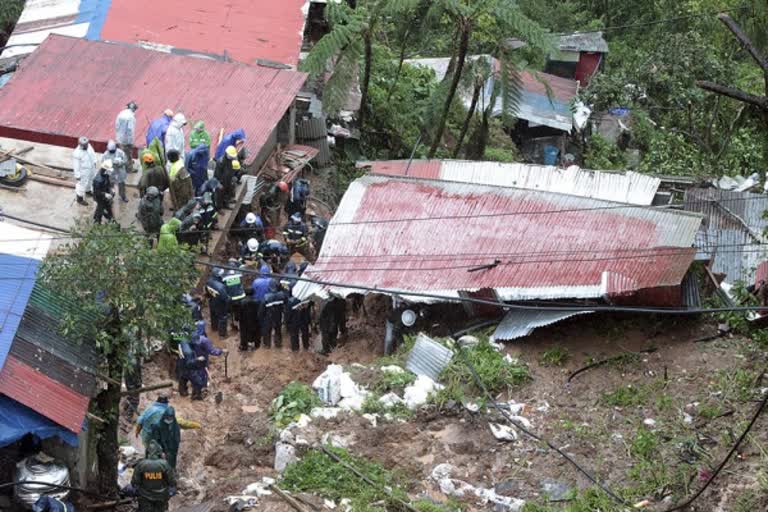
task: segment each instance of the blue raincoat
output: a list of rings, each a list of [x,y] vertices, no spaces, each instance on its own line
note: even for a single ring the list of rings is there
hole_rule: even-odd
[[[146,138],[146,146],[149,147],[152,142],[157,137],[164,148],[165,136],[172,119],[164,114],[162,116],[152,121],[147,131]]]
[[[166,410],[170,405],[166,403],[155,402],[144,410],[137,420],[137,423],[142,426],[141,437],[144,446],[148,446],[149,441],[153,438],[153,431],[157,426]]]
[[[205,334],[205,321],[198,321],[196,324],[197,329],[192,337],[191,344],[195,358],[203,357],[205,361],[199,362],[192,368],[187,371],[187,377],[194,386],[201,388],[207,387],[208,381],[208,375],[207,368],[209,364],[209,356],[222,356],[223,350],[214,346],[211,341]]]
[[[203,185],[208,179],[208,163],[210,159],[210,150],[209,146],[201,145],[188,152],[186,156],[185,166],[191,177],[194,190],[196,195],[198,195]]]
[[[239,129],[224,136],[221,143],[217,147],[215,155],[215,160],[220,160],[224,156],[226,148],[229,146],[234,146],[237,140],[246,140],[245,132],[243,129]]]

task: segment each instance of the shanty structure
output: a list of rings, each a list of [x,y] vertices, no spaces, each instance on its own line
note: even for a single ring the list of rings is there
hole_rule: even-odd
[[[17,441],[30,434],[42,440],[44,450],[69,465],[76,482],[86,482],[90,447],[86,418],[90,402],[97,389],[98,355],[94,344],[63,336],[61,332],[61,317],[72,306],[35,281],[38,268],[51,243],[50,236],[3,222],[0,227],[0,317],[2,324],[0,331],[0,458],[5,460]]]
[[[610,51],[601,31],[594,32],[582,32],[560,35],[556,50],[550,54],[545,68],[546,72],[565,78],[574,79],[579,82],[585,88],[592,77],[596,74],[603,62],[606,54]]]
[[[172,53],[192,53],[212,55],[248,64],[297,66],[301,49],[306,15],[310,4],[307,0],[231,0],[224,4],[199,0],[165,0],[161,2],[146,0],[27,0],[23,12],[2,56],[6,58],[30,53],[52,33],[93,40],[112,41],[143,45]]]
[[[574,117],[571,106],[577,95],[579,88],[579,82],[546,73],[530,71],[524,71],[519,74],[521,89],[521,94],[517,110],[514,114],[517,118],[537,126],[542,126],[569,133],[574,127]],[[425,58],[405,60],[408,64],[425,67],[434,70],[437,80],[442,80],[447,72],[450,58]],[[477,110],[485,109],[490,100],[495,86],[496,78],[491,76],[487,82],[478,104]],[[488,59],[494,70],[498,70],[500,66],[498,61],[491,56],[475,55],[467,57],[471,61],[482,59]],[[498,97],[493,107],[493,115],[502,115],[502,98]],[[465,105],[469,106],[471,102],[471,91],[467,91],[462,98]]]
[[[460,160],[394,160],[392,161],[365,161],[356,163],[358,168],[366,169],[373,174],[442,180],[463,183],[509,187],[566,194],[595,199],[639,205],[651,205],[661,183],[656,177],[630,171],[624,172],[596,171],[573,167],[566,169],[550,166],[526,164]]]
[[[635,206],[570,195],[505,187],[402,177],[366,175],[351,184],[329,226],[318,260],[306,270],[305,276],[331,283],[350,284],[370,288],[363,291],[332,285],[302,284],[293,292],[301,297],[331,295],[344,297],[352,293],[368,293],[382,288],[411,301],[440,302],[444,300],[413,296],[409,292],[436,294],[448,298],[478,294],[504,301],[571,299],[602,299],[612,302],[676,307],[682,303],[681,283],[695,257],[693,243],[702,219],[698,214]]]
[[[281,140],[291,142],[293,125],[289,111],[306,78],[305,73],[168,54],[123,44],[98,42],[51,34],[41,46],[20,65],[20,69],[0,91],[0,137],[64,147],[68,158],[81,135],[88,136],[96,151],[103,151],[108,140],[114,138],[115,117],[128,101],[137,101],[138,106],[135,146],[144,146],[144,136],[150,121],[168,108],[182,111],[190,122],[202,118],[212,134],[243,128],[246,134],[247,164],[264,162],[278,142],[281,122],[283,127]]]

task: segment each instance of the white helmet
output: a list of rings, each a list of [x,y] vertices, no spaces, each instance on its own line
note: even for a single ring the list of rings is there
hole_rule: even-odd
[[[259,242],[254,238],[250,238],[247,242],[247,246],[249,251],[253,252],[257,252],[259,248]]]
[[[245,222],[248,224],[255,224],[257,219],[256,215],[253,213],[251,212],[247,214],[245,218]]]

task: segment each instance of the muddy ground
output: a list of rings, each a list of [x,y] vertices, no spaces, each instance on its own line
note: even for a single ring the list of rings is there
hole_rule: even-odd
[[[728,338],[699,343],[692,341],[716,332],[715,324],[705,319],[682,319],[624,315],[591,315],[572,319],[534,332],[531,336],[505,346],[506,351],[529,365],[532,380],[500,397],[527,404],[524,414],[532,423],[534,432],[548,439],[614,488],[644,487],[655,511],[669,507],[670,482],[686,481],[693,493],[726,453],[757,406],[759,378],[765,365],[765,352],[746,339]],[[174,392],[170,399],[180,417],[201,422],[202,430],[183,430],[179,464],[179,495],[172,502],[172,511],[203,503],[220,504],[222,499],[267,476],[273,476],[274,440],[268,417],[269,404],[285,384],[295,380],[310,384],[331,362],[369,364],[379,357],[381,331],[371,319],[352,319],[350,333],[343,346],[327,358],[314,353],[267,350],[239,354],[235,335],[221,341],[214,335],[214,344],[229,349],[229,382],[225,382],[223,357],[213,359],[211,393],[222,392],[223,399],[219,405],[210,396],[203,402],[192,402]],[[405,423],[381,421],[376,428],[360,415],[312,422],[313,432],[329,432],[347,441],[351,452],[403,472],[411,483],[409,493],[445,500],[428,476],[437,464],[447,462],[460,469],[458,477],[476,486],[495,488],[498,493],[532,501],[543,501],[542,486],[546,480],[563,488],[584,489],[591,483],[545,445],[524,436],[514,443],[499,443],[491,434],[485,414],[473,414],[460,407],[440,412],[432,405]],[[750,439],[691,510],[707,511],[767,510],[768,416],[758,423]],[[653,347],[657,350],[622,364],[611,364],[592,369],[567,382],[568,374],[592,361]],[[610,405],[604,396],[628,384],[642,390],[630,405]],[[145,369],[145,385],[168,379],[165,357],[159,354]],[[565,347],[569,356],[562,366],[545,366],[541,356],[554,347]],[[637,436],[650,431],[657,444],[644,457],[637,454]],[[275,499],[263,500],[259,509],[291,510]],[[468,499],[469,509],[485,508]],[[142,397],[143,406],[155,393]]]

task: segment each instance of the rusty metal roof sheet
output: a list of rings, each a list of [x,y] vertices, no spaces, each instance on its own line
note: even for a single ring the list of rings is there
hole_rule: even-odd
[[[609,49],[607,42],[605,40],[601,31],[585,32],[561,35],[558,42],[558,46],[561,51],[593,52],[604,53],[608,53]]]
[[[70,147],[74,147],[80,135],[88,135],[97,151],[103,150],[108,140],[114,137],[114,119],[127,101],[134,100],[141,106],[137,116],[136,138],[143,140],[149,121],[167,108],[183,112],[189,120],[204,119],[211,134],[243,127],[247,135],[246,144],[250,163],[259,153],[291,104],[306,78],[305,74],[291,71],[221,62],[205,59],[167,54],[127,45],[90,41],[53,34],[25,61],[18,72],[0,91],[0,136]]]
[[[574,316],[591,313],[593,311],[554,311],[540,310],[536,311],[530,310],[512,310],[505,315],[502,321],[497,327],[493,335],[493,340],[512,340],[527,336],[536,328],[547,326]]]
[[[459,160],[415,160],[411,162],[407,160],[359,162],[357,166],[370,168],[370,173],[394,176],[407,176],[477,184],[492,185],[553,192],[597,199],[640,205],[651,205],[661,181],[655,177],[630,171],[619,172],[596,171],[584,169],[564,169],[553,166],[524,164]]]
[[[552,193],[484,185],[367,175],[351,183],[327,231],[319,258],[305,273],[310,277],[332,282],[398,290],[410,301],[407,291],[426,292],[455,297],[462,291],[492,289],[501,300],[520,300],[570,298],[595,298],[665,286],[679,286],[694,256],[693,242],[701,220],[701,215],[626,205]],[[293,292],[299,297],[328,294],[347,296],[353,289],[303,284]]]

